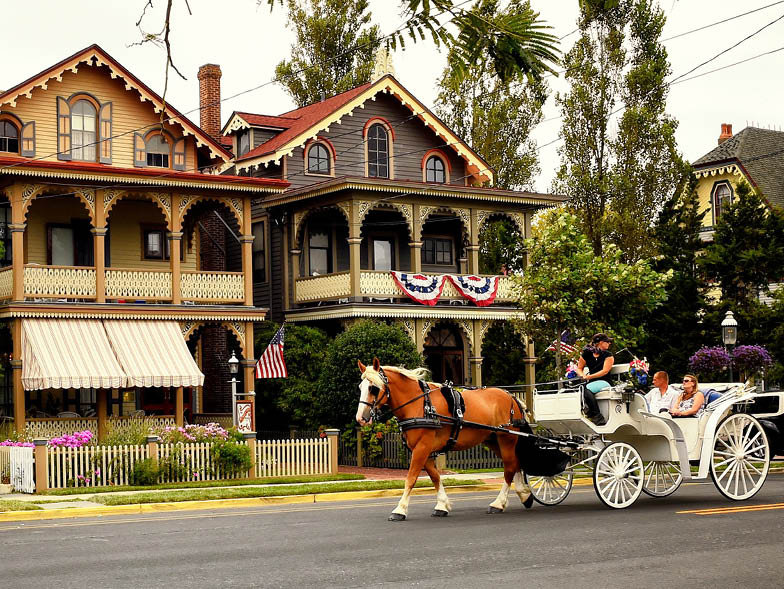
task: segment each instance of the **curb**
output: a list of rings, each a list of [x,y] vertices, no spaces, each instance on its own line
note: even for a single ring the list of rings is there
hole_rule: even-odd
[[[0,522],[28,521],[88,517],[201,510],[293,504],[318,503],[365,499],[398,497],[402,495],[403,489],[382,489],[367,491],[351,491],[284,496],[174,502],[135,504],[99,507],[81,507],[38,510],[0,512]],[[497,491],[501,489],[501,484],[484,484],[486,485],[452,486],[446,488],[450,494],[460,494],[478,492]],[[423,495],[434,494],[433,487],[413,489],[411,495]]]

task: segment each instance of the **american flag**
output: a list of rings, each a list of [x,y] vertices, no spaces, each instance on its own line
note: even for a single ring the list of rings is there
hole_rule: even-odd
[[[284,332],[285,326],[282,326],[276,333],[268,346],[257,362],[256,367],[256,378],[287,378],[287,370],[284,358],[283,350],[284,346]]]
[[[561,334],[560,339],[560,347],[561,351],[570,354],[574,353],[579,349],[568,342],[571,338],[568,330],[564,330]],[[546,350],[547,351],[555,351],[558,340],[554,340]]]

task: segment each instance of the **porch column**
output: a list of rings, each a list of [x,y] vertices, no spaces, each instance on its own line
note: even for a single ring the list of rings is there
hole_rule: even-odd
[[[359,220],[359,215],[358,204],[352,200],[350,210],[349,237],[348,241],[350,253],[350,268],[351,296],[353,300],[361,299],[360,286],[361,262],[360,252],[361,240],[361,224]]]
[[[245,298],[244,305],[253,307],[253,257],[252,246],[254,239],[253,234],[248,234],[239,236],[242,249],[242,264],[244,279],[244,293]]]
[[[297,281],[300,277],[300,258],[302,251],[298,249],[293,249],[288,253],[290,253],[292,273],[292,280],[294,291],[293,297],[295,305],[297,302],[297,286],[296,288]]]
[[[171,292],[171,296],[172,304],[181,304],[181,264],[182,232],[167,232],[167,239],[169,239],[170,249]]]
[[[255,401],[255,370],[254,331],[254,326],[253,322],[245,322],[245,346],[244,374],[246,397],[251,403],[252,432],[256,432],[255,412],[256,414]]]
[[[93,234],[94,244],[93,243],[94,252],[94,262],[96,274],[96,303],[104,303],[106,300],[105,275],[105,236],[107,231],[106,227],[96,227],[90,230]]]
[[[97,390],[97,408],[98,430],[98,439],[100,443],[105,439],[107,431],[107,396],[110,392],[106,389],[102,388]]]
[[[483,361],[482,350],[482,341],[481,320],[472,320],[473,337],[474,345],[472,350],[474,355],[469,357],[470,368],[472,383],[473,386],[482,386],[482,379],[481,370]]]
[[[410,271],[413,273],[421,273],[421,250],[422,246],[421,235],[420,208],[419,204],[412,205],[413,229],[413,233],[412,240],[409,244],[410,248],[410,252],[411,266]]]
[[[11,365],[13,373],[14,416],[16,432],[20,434],[24,432],[25,426],[25,398],[22,381],[22,347],[21,345],[22,319],[14,319],[11,326],[12,332],[13,347]]]
[[[424,347],[423,320],[421,319],[415,319],[414,324],[415,332],[414,332],[416,348],[419,353],[423,355]]]
[[[469,273],[479,275],[479,238],[478,215],[478,211],[475,209],[470,209],[470,224],[469,245],[467,246],[468,264],[468,269]]]
[[[184,387],[180,386],[175,388],[175,424],[179,427],[183,427],[184,423],[184,411],[183,392],[183,388]]]
[[[13,280],[12,297],[14,301],[24,301],[24,237],[26,226],[22,198],[22,185],[13,185],[8,188],[8,194],[11,205],[12,222],[8,227],[11,234],[12,246],[12,276]]]

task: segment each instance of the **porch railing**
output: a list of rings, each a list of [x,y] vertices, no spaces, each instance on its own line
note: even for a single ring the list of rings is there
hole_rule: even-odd
[[[330,299],[336,299],[350,296],[351,291],[350,272],[340,272],[326,275],[301,278],[297,279],[295,289],[297,302],[306,302]]]
[[[98,417],[64,417],[62,418],[29,418],[25,420],[25,430],[30,438],[51,438],[71,434],[76,431],[83,431],[88,430],[97,436],[98,430]],[[147,416],[142,418],[124,417],[111,417],[107,420],[108,425],[128,423],[133,420],[143,419],[145,424],[150,428],[155,428],[175,425],[174,416]]]
[[[106,269],[105,274],[105,281],[106,297],[111,299],[126,298],[149,300],[172,300],[172,273],[168,271],[158,271],[123,269]]]
[[[12,267],[9,266],[4,268],[0,269],[0,300],[11,298],[13,293],[13,274]]]
[[[56,266],[41,266],[29,264],[24,266],[24,296],[32,298],[63,298],[94,299],[96,295],[96,268],[88,267]]]
[[[218,302],[235,303],[244,301],[245,291],[244,274],[240,272],[196,272],[186,271],[181,274],[181,291],[183,300],[203,302]]]
[[[361,271],[360,276],[360,295],[367,297],[390,298],[407,298],[396,284],[390,272],[382,271]],[[517,286],[513,278],[509,276],[500,276],[498,290],[495,301],[500,302],[511,302],[517,299]],[[451,281],[445,281],[440,299],[445,300],[465,300],[455,288]]]

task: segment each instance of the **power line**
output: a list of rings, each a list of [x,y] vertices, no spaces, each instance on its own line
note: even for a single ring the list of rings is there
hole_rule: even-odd
[[[661,40],[662,43],[677,39],[687,35],[711,28],[713,27],[766,9],[784,3],[784,0],[780,0],[765,6],[730,17],[700,27]]]

